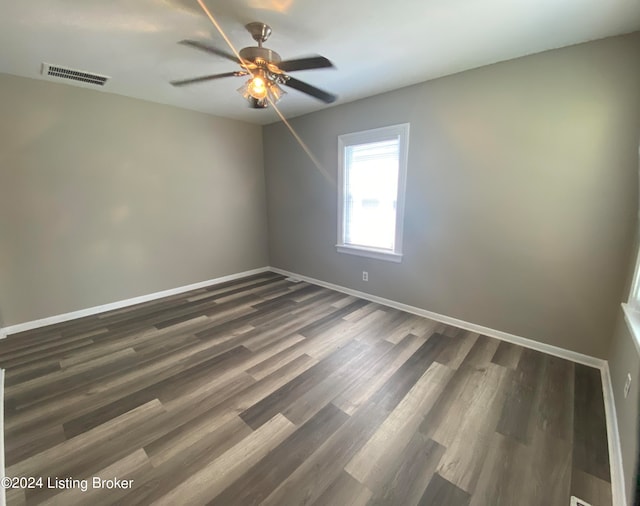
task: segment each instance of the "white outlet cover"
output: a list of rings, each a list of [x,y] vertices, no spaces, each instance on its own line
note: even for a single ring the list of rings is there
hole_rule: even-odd
[[[571,496],[571,499],[570,506],[592,506],[592,505],[574,496]]]

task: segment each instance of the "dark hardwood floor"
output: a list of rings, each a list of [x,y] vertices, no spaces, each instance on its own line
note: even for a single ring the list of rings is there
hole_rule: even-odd
[[[8,505],[39,504],[294,505],[377,505],[568,506],[572,494],[596,506],[612,505],[606,430],[600,371],[306,283],[293,283],[276,274],[266,273],[115,311],[14,335],[0,342],[0,367],[5,368],[5,426],[6,474],[10,477],[43,477],[43,487],[7,490]],[[93,478],[131,480],[132,488],[94,488]],[[67,489],[48,487],[65,484],[65,478],[79,480]],[[88,480],[86,492],[76,487]]]

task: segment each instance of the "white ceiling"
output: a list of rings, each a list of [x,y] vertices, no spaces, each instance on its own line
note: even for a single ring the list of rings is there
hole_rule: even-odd
[[[211,0],[205,2],[237,49],[255,44],[243,27],[249,21],[263,21],[272,26],[273,34],[266,44],[285,59],[322,53],[338,68],[295,72],[293,76],[339,95],[339,104],[456,72],[551,49],[640,29],[640,0]],[[244,80],[236,77],[178,88],[171,86],[168,81],[235,70],[233,62],[176,43],[183,39],[198,39],[226,49],[225,43],[195,0],[0,0],[0,72],[39,79],[42,61],[112,77],[102,91],[129,96],[261,124],[278,120],[274,110],[250,110],[236,90]],[[328,107],[319,101],[290,88],[288,94],[279,105],[285,116],[290,117]]]

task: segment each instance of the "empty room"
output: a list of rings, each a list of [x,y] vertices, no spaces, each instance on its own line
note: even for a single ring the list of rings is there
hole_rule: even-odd
[[[639,506],[640,258],[640,3],[628,0],[548,0],[509,2],[276,0],[0,1],[0,505],[539,506]]]

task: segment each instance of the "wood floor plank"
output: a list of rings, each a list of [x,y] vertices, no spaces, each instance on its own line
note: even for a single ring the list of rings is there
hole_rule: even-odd
[[[373,493],[347,473],[343,471],[335,481],[329,485],[322,495],[315,501],[313,502],[313,506],[333,506],[337,505],[364,506],[368,504]],[[395,503],[398,504],[407,504],[405,503]]]
[[[310,390],[316,383],[332,372],[337,370],[360,352],[363,347],[358,343],[353,342],[324,359],[251,407],[240,414],[243,420],[254,430],[280,412],[301,396]]]
[[[293,301],[298,303],[307,301],[307,300],[311,299],[324,292],[322,288],[316,285],[312,285],[302,282],[300,283],[305,285],[304,288],[297,292],[292,298]],[[348,299],[350,297],[343,295],[345,294],[340,294],[340,297],[336,297],[334,300],[336,301]],[[351,303],[352,302],[348,302],[336,307],[340,308]],[[333,295],[337,295],[335,291]]]
[[[514,373],[510,375],[506,392],[506,396],[496,430],[506,436],[511,436],[524,443],[529,443],[533,419],[532,412],[539,385],[544,372],[543,367],[543,354],[532,350],[524,350],[522,359]]]
[[[603,395],[601,378],[598,370],[581,364],[575,364],[574,419],[573,467],[610,483],[610,472],[606,423],[604,411],[600,407],[603,403]]]
[[[480,335],[464,358],[461,364],[469,366],[480,367],[487,366],[491,361],[496,352],[500,342],[483,335]]]
[[[36,350],[34,347],[23,347],[12,351],[5,349],[2,354],[5,361],[9,364],[19,365],[23,362],[19,359],[28,358],[27,362],[32,360],[34,355],[39,358],[43,355],[49,355],[63,347],[63,349],[80,347],[92,342],[92,337],[108,332],[107,328],[101,328],[88,332],[84,332],[68,337],[59,336],[55,340],[39,343]]]
[[[453,370],[441,364],[434,362],[416,382],[381,425],[372,437],[345,467],[346,471],[376,494],[382,492],[382,487],[392,474],[399,458],[404,452],[406,447],[416,432],[426,413],[433,405],[453,374]]]
[[[157,505],[194,504],[203,504],[214,498],[241,476],[251,467],[253,463],[263,458],[296,430],[295,426],[279,413],[236,445],[152,504]]]
[[[194,373],[192,369],[173,376],[143,389],[119,398],[90,412],[81,415],[64,422],[63,427],[67,437],[71,438],[116,417],[124,413],[154,399],[159,399],[166,406],[172,406],[169,401],[179,395],[178,388],[183,387],[181,381],[187,382]],[[253,382],[245,376],[239,375],[239,382],[231,379],[225,383],[225,391],[230,392],[237,391]],[[168,390],[172,396],[168,399],[163,396],[164,390]],[[210,384],[211,380],[204,375],[203,380]]]
[[[323,444],[291,474],[262,502],[262,506],[280,506],[284,504],[311,504],[315,501],[330,487],[343,471],[344,466],[371,436],[388,413],[379,406],[373,403],[368,403],[361,408]]]
[[[535,408],[537,428],[559,439],[566,441],[573,441],[574,410],[566,407],[574,405],[574,363],[548,355],[543,358],[546,364],[539,388],[540,392],[539,401]]]
[[[500,406],[504,403],[505,371],[499,366],[490,366],[476,371],[477,383],[462,393],[460,404],[449,411],[444,421],[431,437],[446,448],[437,471],[443,478],[472,495],[478,480],[488,446],[488,440],[496,425]]]
[[[122,392],[141,389],[153,385],[170,377],[189,367],[194,366],[233,348],[236,343],[229,340],[220,344],[205,342],[200,343],[187,349],[147,364],[143,367],[139,366],[118,375],[114,374],[108,378],[82,390],[75,390],[66,396],[63,403],[56,399],[46,401],[33,409],[21,411],[14,417],[8,420],[5,426],[5,430],[22,429],[38,424],[43,418],[58,420],[65,420],[71,412],[77,415],[88,413],[108,404],[122,397]]]
[[[568,504],[570,500],[569,487],[571,478],[570,445],[567,441],[558,440],[536,428],[532,444],[528,446],[509,436],[504,436],[499,433],[494,433],[488,449],[488,454],[471,501],[471,506],[483,506],[489,504],[500,506],[508,506],[514,504],[525,506],[534,506],[542,504],[553,506],[560,506]]]
[[[546,504],[542,497],[524,497],[524,486],[529,478],[529,464],[526,446],[515,439],[496,432],[491,435],[491,440],[488,446],[488,452],[476,488],[470,502],[470,506],[484,506],[489,505],[498,506],[525,505],[542,503],[531,503],[532,498],[538,501],[543,500],[542,504]],[[509,479],[505,479],[508,475]]]
[[[394,409],[416,382],[430,366],[446,344],[446,338],[438,334],[435,334],[425,342],[416,351],[389,379],[371,399],[391,412]]]
[[[380,310],[385,310],[386,308],[382,305],[375,303],[371,302],[354,311],[342,317],[345,321],[357,321],[371,313]]]
[[[224,411],[232,411],[235,415],[245,411],[279,390],[279,389],[307,371],[319,362],[306,355],[301,355],[264,378],[261,381],[251,384],[239,392],[235,393],[220,405],[220,409]],[[181,400],[177,400],[173,403],[166,403],[165,408],[170,411],[181,410],[186,409],[184,404]]]
[[[453,369],[458,369],[465,358],[475,344],[479,337],[478,333],[464,332],[460,335],[451,338],[449,345],[445,347],[436,359],[436,361],[446,365]]]
[[[419,503],[420,506],[444,505],[451,506],[467,506],[471,497],[467,493],[446,480],[438,474],[434,474],[426,490]]]
[[[332,327],[336,321],[346,317],[350,314],[369,304],[368,301],[359,299],[339,309],[337,309],[328,315],[313,322],[300,329],[299,333],[309,338],[328,331],[330,332]]]
[[[528,447],[527,459],[531,464],[524,486],[524,496],[535,498],[537,502],[532,499],[531,504],[538,504],[542,499],[548,504],[561,506],[567,502],[570,495],[571,469],[571,441],[558,439],[551,434],[536,428],[533,432],[532,442]]]
[[[6,438],[5,443],[5,466],[11,466],[16,463],[41,452],[66,440],[64,431],[62,425],[53,425],[51,426],[41,427],[37,434],[29,433],[18,436]]]
[[[403,459],[389,480],[380,487],[380,491],[371,502],[371,506],[382,506],[396,504],[406,506],[414,506],[418,504],[424,493],[436,470],[445,448],[432,440],[427,438],[419,432],[415,432],[406,447]]]
[[[577,468],[573,468],[571,480],[571,495],[572,495],[595,506],[610,506],[612,503],[612,495],[611,484],[592,475],[584,472]]]
[[[44,358],[59,357],[71,351],[85,350],[91,347],[95,343],[91,338],[83,338],[78,340],[55,345],[43,350],[37,349],[31,349],[27,352],[12,355],[13,357],[2,358],[2,367],[8,369],[19,366],[25,366],[39,361]]]
[[[274,354],[257,364],[246,369],[246,372],[250,375],[257,381],[261,380],[291,361],[305,354],[304,351],[304,341],[300,341]]]
[[[353,339],[357,339],[361,334],[366,332],[372,326],[376,327],[387,315],[384,311],[376,311],[355,322],[347,321],[339,322],[327,331],[321,332],[315,332],[309,340],[308,347],[304,349],[306,353],[318,359],[321,359],[341,348],[347,344]]]
[[[180,455],[184,455],[186,451],[197,445],[217,446],[221,438],[229,438],[230,434],[242,433],[244,437],[251,434],[251,430],[238,416],[233,414],[227,417],[216,416],[219,414],[218,410],[210,410],[169,432],[144,447],[145,451],[154,467],[158,467]]]
[[[517,367],[520,360],[523,349],[522,347],[509,342],[503,341],[499,345],[491,361],[496,364],[513,369]]]
[[[353,296],[348,296],[344,298],[331,304],[331,306],[337,309],[340,309],[348,305],[357,300],[357,297]]]
[[[68,456],[81,453],[83,449],[106,443],[113,439],[115,435],[124,431],[130,431],[133,427],[142,425],[149,417],[157,417],[165,412],[159,400],[153,400],[76,437],[65,441],[42,452],[26,459],[7,468],[7,476],[40,476],[46,467],[56,465],[57,472],[62,472],[63,463],[68,460]]]
[[[425,340],[414,335],[409,334],[399,343],[386,354],[368,368],[368,370],[361,375],[360,381],[350,386],[337,397],[333,402],[337,406],[349,415],[351,415],[361,406],[372,397],[423,344]]]
[[[39,377],[48,374],[58,371],[62,368],[59,360],[49,358],[38,362],[34,364],[30,364],[22,367],[16,367],[5,371],[5,387],[13,386]]]
[[[329,437],[347,420],[348,416],[329,403],[280,444],[270,452],[230,486],[208,503],[211,506],[222,506],[233,505],[244,506],[257,505],[267,496],[300,465]]]
[[[122,499],[122,504],[131,505],[147,505],[160,498],[186,480],[199,470],[239,443],[252,433],[251,429],[236,416],[232,416],[215,430],[206,434],[196,443],[189,446],[182,446],[183,439],[176,440],[180,447],[176,453],[169,445],[160,444],[157,448],[153,446],[155,442],[145,446],[145,451],[150,457],[153,467],[136,481],[136,487]],[[174,438],[174,434],[169,433],[166,441]],[[171,454],[163,454],[164,449],[168,450]]]
[[[126,348],[117,352],[71,367],[64,368],[5,389],[5,398],[8,405],[20,405],[25,406],[34,401],[50,398],[52,392],[70,390],[85,379],[94,379],[101,376],[102,371],[109,373],[120,367],[137,363],[136,351],[131,348]]]
[[[289,404],[282,412],[287,418],[297,425],[302,424],[346,389],[357,381],[372,361],[383,355],[388,349],[389,343],[381,341],[372,346],[364,348],[350,360],[315,385],[302,396]]]
[[[384,339],[393,344],[399,344],[407,335],[412,334],[418,336],[423,336],[428,337],[432,334],[437,322],[426,318],[418,317],[414,315],[410,315],[405,322],[391,329]]]
[[[22,506],[26,505],[26,497],[24,489],[17,488],[13,488],[6,491],[6,500],[8,505],[13,506]]]
[[[571,493],[600,506],[612,506],[607,440],[600,371],[315,285],[268,272],[14,335],[0,341],[0,367],[7,368],[4,407],[7,474],[80,479],[116,474],[134,479],[132,490],[7,490],[9,506],[24,504],[124,504],[128,506],[156,504],[380,505],[565,506]]]
[[[364,325],[363,329],[357,333],[356,339],[370,344],[374,344],[381,340],[386,340],[385,338],[393,334],[398,328],[406,325],[411,320],[411,315],[397,310],[380,310],[373,313],[380,316],[379,320],[373,325],[362,324],[360,320],[353,326]],[[368,320],[363,318],[364,322]]]
[[[330,303],[318,304],[303,311],[296,312],[300,308],[296,307],[293,311],[288,311],[278,318],[274,318],[267,324],[260,325],[246,335],[246,340],[244,344],[249,350],[256,351],[263,347],[273,339],[291,333],[298,333],[301,328],[308,324],[309,318],[324,317],[335,310]]]
[[[140,346],[147,342],[154,342],[163,337],[172,338],[178,335],[195,332],[211,325],[211,321],[206,316],[201,316],[171,327],[160,330],[153,327],[146,331],[130,333],[116,334],[117,339],[102,339],[92,347],[68,354],[62,357],[60,362],[62,367],[67,367],[77,364],[81,364],[93,359],[108,355],[126,348],[135,348]]]

